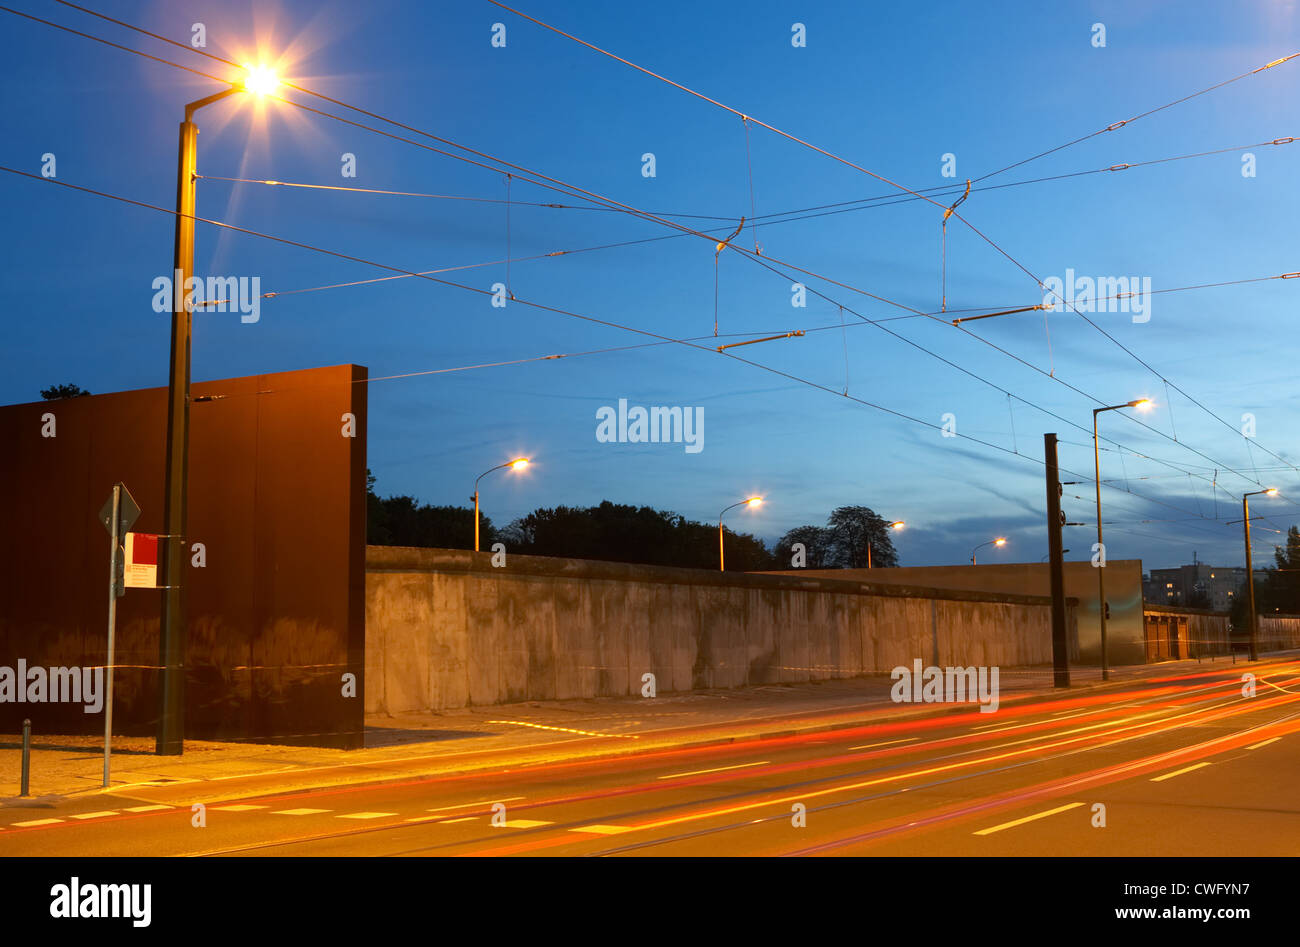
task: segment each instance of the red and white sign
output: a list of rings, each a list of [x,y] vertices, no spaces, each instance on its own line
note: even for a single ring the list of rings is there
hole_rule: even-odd
[[[129,532],[126,534],[125,551],[125,586],[129,588],[156,588],[158,569],[158,535]]]

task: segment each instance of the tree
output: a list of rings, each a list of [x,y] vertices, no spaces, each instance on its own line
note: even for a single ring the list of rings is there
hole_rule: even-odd
[[[773,551],[773,557],[779,561],[773,567],[783,569],[792,567],[793,549],[794,544],[802,544],[804,548],[804,567],[810,569],[823,569],[832,568],[832,552],[834,537],[833,530],[823,527],[805,525],[790,530],[778,540]]]
[[[867,506],[844,506],[834,510],[827,521],[832,534],[830,557],[831,566],[835,568],[866,568],[868,564],[868,544],[870,544],[870,563],[876,567],[893,567],[898,565],[898,557],[889,534],[889,524]]]
[[[376,477],[367,469],[367,543],[377,545],[473,549],[473,509],[460,507],[421,505],[411,496],[392,496],[382,500],[374,491]],[[489,518],[480,513],[481,548],[486,549],[498,538]]]
[[[515,521],[503,531],[503,538],[510,550],[525,554],[697,568],[716,568],[718,563],[717,526],[690,521],[674,512],[603,502],[599,506],[584,508],[569,507],[541,508]],[[727,566],[738,571],[756,571],[772,567],[770,554],[761,540],[749,535],[725,531]]]
[[[41,390],[41,395],[44,400],[59,400],[67,398],[88,396],[92,393],[74,384],[62,384]]]

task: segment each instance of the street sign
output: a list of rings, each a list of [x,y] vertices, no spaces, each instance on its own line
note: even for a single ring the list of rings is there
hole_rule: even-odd
[[[125,587],[138,588],[157,588],[159,535],[129,532],[126,534],[125,553]]]
[[[124,537],[140,515],[140,509],[131,496],[124,484],[117,484],[121,489],[121,495],[119,517],[118,538]],[[113,496],[111,495],[99,511],[98,518],[111,537],[114,531],[112,524]]]

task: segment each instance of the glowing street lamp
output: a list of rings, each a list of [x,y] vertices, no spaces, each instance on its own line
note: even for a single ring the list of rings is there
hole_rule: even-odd
[[[520,457],[496,466],[486,471],[477,478],[475,484],[475,491],[472,498],[474,503],[474,550],[479,552],[480,546],[479,501],[478,483],[484,476],[496,470],[508,468],[518,472],[523,470],[529,466],[531,460],[526,457]]]
[[[1245,546],[1245,558],[1247,577],[1249,608],[1249,660],[1254,661],[1258,660],[1257,643],[1257,621],[1255,591],[1254,586],[1250,530],[1249,497],[1254,495],[1277,496],[1279,491],[1275,488],[1267,488],[1263,490],[1246,493],[1242,497]]]
[[[1098,432],[1098,415],[1103,412],[1117,410],[1128,407],[1146,410],[1153,406],[1153,401],[1147,398],[1133,400],[1124,404],[1109,406],[1093,409],[1093,427],[1098,551],[1104,550],[1101,505]],[[1098,566],[1099,611],[1102,675],[1103,681],[1109,680],[1109,673],[1107,643],[1107,606],[1104,587],[1104,569],[1105,561],[1103,552],[1103,557]]]
[[[976,559],[976,552],[985,546],[992,545],[1000,547],[1006,545],[1007,539],[1003,537],[999,537],[995,539],[981,544],[972,550],[971,563],[973,566],[977,564]]]
[[[765,499],[761,496],[753,496],[733,504],[725,508],[720,512],[718,529],[719,543],[719,571],[725,571],[724,536],[722,519],[726,512],[739,506],[759,507]]]
[[[179,755],[183,753],[186,613],[185,606],[184,545],[187,533],[189,411],[191,371],[191,314],[185,286],[192,275],[196,200],[196,148],[198,129],[192,118],[199,109],[242,91],[262,96],[279,85],[269,67],[247,68],[245,76],[222,91],[188,104],[180,127],[177,196],[174,243],[173,298],[167,420],[164,521],[167,540],[160,636],[159,728],[155,744],[158,755]]]
[[[869,536],[867,540],[868,564],[868,569],[873,568],[872,555],[872,543]],[[904,528],[905,524],[902,520],[886,524],[886,529],[900,530]]]

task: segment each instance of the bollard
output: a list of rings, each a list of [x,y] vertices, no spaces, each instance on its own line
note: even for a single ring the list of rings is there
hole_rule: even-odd
[[[25,797],[29,795],[30,755],[30,746],[31,724],[30,719],[23,719],[22,744],[21,775],[20,796]]]

